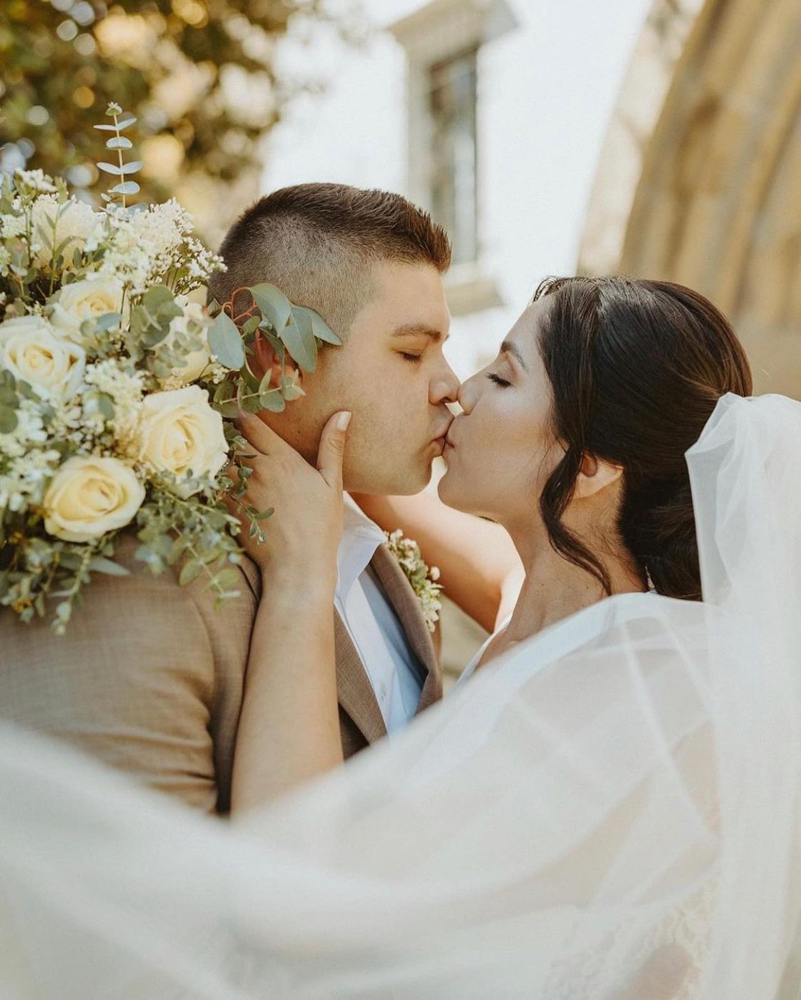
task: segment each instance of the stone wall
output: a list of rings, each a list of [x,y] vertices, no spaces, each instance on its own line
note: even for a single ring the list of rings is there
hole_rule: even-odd
[[[656,0],[635,52],[602,151],[582,241],[578,268],[585,273],[622,273],[664,278],[690,285],[709,296],[732,320],[750,355],[758,392],[775,391],[801,397],[801,4],[796,0]]]

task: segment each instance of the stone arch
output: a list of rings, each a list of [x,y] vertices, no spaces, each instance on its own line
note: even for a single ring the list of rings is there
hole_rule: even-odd
[[[801,4],[796,0],[712,0],[656,0],[627,74],[600,160],[580,252],[579,268],[586,273],[616,272],[665,278],[689,285],[708,295],[732,319],[751,357],[758,389],[801,396]]]

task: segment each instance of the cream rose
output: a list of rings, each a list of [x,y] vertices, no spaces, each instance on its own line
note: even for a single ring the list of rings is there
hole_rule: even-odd
[[[176,349],[176,337],[188,335],[201,342],[200,348],[183,354],[185,365],[172,369],[172,374],[184,384],[194,382],[211,363],[212,359],[208,344],[207,335],[209,320],[201,303],[187,301],[185,296],[176,296],[176,302],[183,308],[183,315],[173,318],[168,335],[159,347],[163,346],[169,349]],[[197,324],[201,328],[199,333],[189,334],[189,323]]]
[[[87,204],[74,200],[61,204],[53,196],[43,196],[35,201],[32,212],[33,242],[38,249],[35,254],[35,262],[41,266],[52,261],[54,245],[60,246],[66,242],[61,251],[66,269],[71,269],[73,256],[76,249],[83,250],[87,242],[101,235],[104,217],[101,213],[96,212]],[[54,221],[56,226],[55,235],[53,229]]]
[[[41,316],[25,316],[7,320],[0,325],[0,363],[17,377],[50,396],[65,399],[70,398],[76,391],[85,371],[85,351],[60,334]]]
[[[228,446],[225,439],[221,415],[210,406],[207,392],[198,386],[191,386],[150,394],[144,398],[138,437],[138,458],[156,470],[170,472],[180,479],[191,476],[216,475],[228,459]],[[179,496],[186,497],[195,491],[187,483],[175,489]]]
[[[80,337],[80,329],[83,322],[100,316],[107,313],[122,313],[123,285],[115,279],[98,278],[93,280],[87,279],[63,286],[49,301],[54,307],[50,319],[53,326],[74,338]]]
[[[145,489],[129,466],[114,458],[102,457],[72,457],[60,467],[44,496],[45,528],[48,533],[63,540],[73,542],[89,542],[108,532],[123,527],[131,522],[145,498]]]

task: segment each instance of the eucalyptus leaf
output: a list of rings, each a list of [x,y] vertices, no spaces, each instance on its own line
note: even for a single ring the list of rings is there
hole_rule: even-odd
[[[119,166],[117,165],[105,162],[98,162],[96,167],[105,172],[117,176],[121,176],[123,172]]]
[[[226,401],[214,403],[214,408],[224,417],[230,419],[237,419],[240,415],[240,410],[236,400],[224,400]]]
[[[192,582],[200,573],[202,569],[202,564],[194,560],[190,560],[185,563],[182,568],[179,575],[179,585],[183,586]]]
[[[252,335],[259,326],[260,320],[259,316],[253,315],[242,325],[242,334],[246,336]]]
[[[140,187],[135,181],[128,181],[116,185],[110,189],[112,194],[131,195],[138,193],[140,191]]]
[[[14,408],[18,405],[18,396],[14,385],[0,384],[0,406],[4,406]]]
[[[291,304],[284,294],[274,285],[267,283],[262,283],[249,288],[257,306],[264,317],[269,320],[276,332],[280,332],[291,317]]]
[[[5,406],[0,406],[0,434],[7,434],[13,432],[16,428],[18,424],[18,419],[16,411]]]
[[[240,385],[237,395],[236,401],[239,408],[246,413],[258,413],[262,408],[259,395],[244,391],[245,387]]]
[[[122,565],[109,559],[98,556],[92,558],[88,564],[88,570],[114,576],[125,576],[130,575],[128,569]]]
[[[149,288],[142,298],[142,303],[149,312],[158,312],[163,305],[170,303],[174,303],[174,294],[166,285],[158,284]]]
[[[98,408],[101,414],[106,418],[110,420],[113,420],[115,416],[115,411],[114,402],[111,396],[105,393],[101,393],[98,397]]]
[[[229,369],[239,371],[245,364],[245,354],[239,329],[227,313],[222,312],[215,319],[208,331],[208,340],[210,351],[223,366]]]
[[[117,127],[113,125],[103,124],[98,125],[94,125],[93,128],[97,130],[116,132],[117,131]]]
[[[137,122],[137,118],[133,116],[129,116],[124,118],[117,122],[116,129],[123,130],[129,127],[133,124]]]
[[[289,353],[296,363],[304,370],[308,372],[314,372],[316,367],[317,353],[317,344],[310,329],[300,330],[293,317],[291,316],[284,327],[277,331],[286,346]]]
[[[102,314],[94,321],[95,325],[95,330],[99,332],[106,332],[116,326],[121,321],[121,314],[112,312]]]
[[[304,390],[298,385],[290,383],[282,388],[282,396],[287,401],[293,401],[305,395]]]
[[[223,403],[232,399],[235,393],[235,387],[234,383],[228,380],[219,384],[215,389],[213,395],[213,401],[216,403]]]
[[[314,336],[318,339],[334,346],[341,346],[342,342],[338,336],[334,333],[318,313],[306,307],[292,305],[292,311],[299,326],[301,322],[310,322]],[[305,318],[299,321],[299,317]]]
[[[223,569],[216,573],[207,586],[222,590],[229,590],[236,587],[240,582],[241,577],[239,571],[231,567]]]
[[[262,335],[267,341],[277,356],[279,360],[282,369],[286,366],[286,348],[283,342],[272,333],[262,329]]]
[[[273,412],[282,412],[285,408],[285,401],[279,389],[273,389],[259,395],[258,400],[261,408]]]
[[[105,146],[109,149],[130,149],[134,146],[131,140],[123,136],[116,136],[106,141]]]
[[[246,388],[251,391],[256,392],[260,391],[260,380],[254,375],[249,366],[247,364],[242,368],[240,373]]]
[[[141,169],[143,165],[143,161],[131,161],[133,162],[125,163],[122,167],[122,173],[126,175],[136,173]]]

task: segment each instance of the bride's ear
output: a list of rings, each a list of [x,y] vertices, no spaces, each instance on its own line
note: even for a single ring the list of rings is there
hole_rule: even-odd
[[[253,372],[261,378],[269,372],[271,373],[270,385],[276,387],[280,385],[281,376],[295,372],[290,356],[286,354],[286,364],[283,370],[279,357],[267,339],[257,330],[253,345],[255,364],[257,371]],[[302,369],[297,368],[298,383],[302,380]]]
[[[621,480],[623,473],[623,467],[589,454],[585,453],[577,476],[573,495],[575,499],[586,499],[596,495],[609,486]]]

